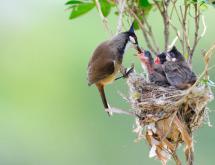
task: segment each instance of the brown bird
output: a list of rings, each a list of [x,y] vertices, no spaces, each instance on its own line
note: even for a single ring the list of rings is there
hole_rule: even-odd
[[[166,76],[168,81],[171,85],[172,86],[174,86],[179,89],[186,89],[193,85],[196,82],[197,78],[196,74],[193,72],[185,60],[184,56],[177,50],[175,46],[169,51],[156,56],[159,58],[155,60],[159,61],[160,59],[160,62],[162,65]]]
[[[138,54],[139,59],[141,60],[142,64],[146,69],[148,74],[148,78],[150,82],[154,83],[160,86],[168,86],[170,85],[167,80],[161,64],[155,64],[152,56],[150,52],[148,51],[143,51],[143,52]]]
[[[95,84],[99,91],[106,113],[107,111],[110,116],[111,114],[111,110],[107,102],[107,101],[105,94],[104,87],[108,84],[112,83],[115,79],[115,77],[119,71],[125,76],[131,71],[127,72],[122,66],[123,56],[126,48],[129,43],[131,43],[137,49],[139,48],[137,38],[134,32],[133,23],[128,31],[120,33],[114,37],[110,40],[105,41],[99,45],[98,46],[95,50],[89,62],[88,67],[88,85],[90,85]]]

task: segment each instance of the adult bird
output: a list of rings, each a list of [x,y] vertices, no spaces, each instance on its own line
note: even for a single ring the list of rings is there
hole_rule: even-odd
[[[88,85],[90,85],[95,84],[99,91],[106,113],[107,111],[110,116],[111,114],[111,109],[108,104],[105,94],[104,87],[108,84],[112,83],[115,79],[115,77],[119,71],[125,76],[129,73],[129,71],[127,72],[123,69],[122,65],[123,57],[126,47],[131,43],[138,51],[139,48],[137,38],[134,32],[134,28],[132,24],[129,30],[125,32],[120,33],[112,38],[112,39],[105,41],[98,45],[93,54],[89,62],[88,67]]]
[[[138,56],[142,63],[142,65],[145,69],[146,68],[148,76],[149,81],[156,84],[160,86],[168,86],[170,85],[167,80],[161,64],[155,64],[152,56],[150,52],[151,51],[143,51],[142,53],[138,53]]]
[[[178,89],[186,89],[193,85],[196,82],[197,78],[196,74],[193,72],[187,63],[183,55],[179,52],[175,46],[170,50],[170,51],[162,53],[159,55],[157,57],[155,61],[157,62],[155,63],[161,63],[167,79],[170,84]]]

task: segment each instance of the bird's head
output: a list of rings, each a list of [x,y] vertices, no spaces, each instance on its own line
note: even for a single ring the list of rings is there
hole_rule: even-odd
[[[125,53],[123,52],[132,45],[136,50],[140,50],[138,52],[142,51],[141,50],[138,45],[138,42],[136,34],[135,35],[133,24],[132,24],[129,30],[124,32],[122,32],[113,37],[110,41],[110,46],[111,44],[112,48],[117,48],[121,55]]]
[[[134,31],[134,24],[133,22],[130,28],[126,33],[127,33],[128,40],[129,44],[130,42],[138,52],[141,53],[141,50],[138,44],[137,36],[136,35]]]
[[[166,53],[165,52],[161,52],[163,53],[157,55],[154,62],[156,64],[163,64],[167,61],[166,57]]]
[[[150,51],[145,50],[144,52],[144,56],[147,61],[150,65],[152,65],[154,60],[153,59],[152,55]]]
[[[147,50],[141,50],[141,53],[138,53],[137,55],[142,62],[142,64],[150,66],[152,66],[154,62],[153,63],[153,58],[151,52]]]
[[[166,59],[169,61],[178,62],[183,61],[181,62],[185,61],[185,59],[183,55],[179,52],[175,46],[173,46],[173,48],[169,51],[167,53]]]

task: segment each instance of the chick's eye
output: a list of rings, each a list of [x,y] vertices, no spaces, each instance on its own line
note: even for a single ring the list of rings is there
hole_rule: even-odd
[[[136,43],[135,38],[131,36],[129,36],[129,40],[134,44]]]

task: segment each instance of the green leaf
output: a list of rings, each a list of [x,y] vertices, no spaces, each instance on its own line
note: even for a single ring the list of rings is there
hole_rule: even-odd
[[[110,13],[112,5],[106,0],[99,0],[101,6],[101,10],[104,16],[107,17]]]
[[[73,19],[87,13],[88,12],[95,7],[95,4],[93,3],[81,3],[81,4],[74,6],[72,6],[72,11],[70,17],[70,19]]]
[[[133,25],[135,30],[138,30],[139,29],[139,25],[137,21],[135,20],[134,19],[134,24]]]
[[[139,0],[139,5],[142,7],[147,7],[151,5],[148,0]]]
[[[153,5],[147,0],[139,0],[139,7],[141,8],[144,13],[144,15],[148,15],[151,10],[153,7]]]
[[[65,3],[67,4],[64,5],[69,5],[78,4],[85,3],[82,1],[75,0],[71,0]]]

